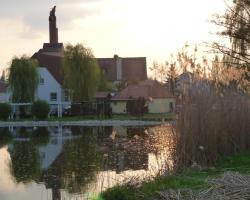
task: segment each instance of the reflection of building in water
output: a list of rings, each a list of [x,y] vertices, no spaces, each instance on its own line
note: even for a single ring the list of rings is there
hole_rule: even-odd
[[[140,170],[142,169],[147,170],[148,168],[148,152],[147,152],[142,149],[133,150],[127,149],[112,149],[104,159],[103,168],[102,170],[112,170],[118,172],[116,173],[121,173],[122,171],[131,170]]]
[[[48,145],[41,147],[39,147],[39,150],[41,162],[41,167],[43,170],[48,168],[55,160],[59,155],[61,152],[63,148],[63,138],[61,137],[54,137],[50,139],[50,143]]]
[[[63,145],[65,141],[73,138],[71,130],[67,128],[62,128],[62,126],[57,126],[59,127],[48,127],[50,128],[46,131],[49,131],[49,141],[46,145],[42,145],[37,147],[39,152],[40,158],[41,169],[47,169],[56,159],[59,156],[63,149]],[[34,131],[38,130],[40,128],[32,127],[22,127],[18,128],[13,128],[12,130],[12,134],[14,137],[14,141],[23,142],[27,141],[31,141],[32,143],[32,138],[34,134]],[[10,143],[9,147],[10,151],[13,147]]]
[[[62,154],[59,154],[57,157],[46,170],[44,170],[42,174],[41,181],[44,182],[46,189],[51,189],[52,191],[52,199],[55,200],[61,200],[61,189],[65,188],[63,187],[63,183],[62,168],[61,166],[63,163],[61,162],[62,158]]]
[[[117,127],[76,127],[53,127],[49,129],[49,142],[45,145],[36,147],[40,155],[40,166],[42,170],[42,175],[38,181],[43,182],[47,189],[51,189],[53,200],[68,199],[77,199],[74,195],[75,193],[82,194],[81,198],[85,199],[84,195],[91,192],[97,194],[102,191],[135,176],[141,178],[147,177],[159,171],[166,162],[167,155],[162,152],[164,147],[167,143],[165,139],[169,139],[166,132],[163,127],[146,128],[142,127],[126,127],[121,128]],[[151,143],[156,147],[149,147]]]
[[[118,175],[123,176],[124,173],[133,172],[129,175],[139,172],[146,172],[148,168],[149,159],[147,150],[145,149],[144,142],[145,134],[141,128],[135,128],[135,132],[133,134],[133,129],[132,127],[128,129],[126,128],[100,127],[91,129],[82,127],[73,127],[72,130],[72,136],[76,133],[84,136],[87,131],[91,130],[90,134],[94,137],[97,136],[97,145],[94,149],[98,150],[98,154],[102,157],[102,161],[100,164],[100,169],[92,175],[97,177],[97,179],[90,179],[86,186],[76,185],[80,183],[75,182],[75,185],[71,185],[73,191],[75,190],[74,187],[79,188],[80,192],[88,191],[92,187],[97,187],[102,179],[99,175],[107,173],[108,177],[112,180],[113,172]],[[73,171],[76,170],[79,172],[77,168],[72,171],[73,174],[65,174],[62,168],[67,163],[65,155],[66,153],[65,145],[62,151],[46,170],[44,171],[42,181],[44,181],[47,189],[48,188],[52,189],[54,193],[58,192],[60,188],[69,190],[69,182],[68,178],[73,179],[77,179],[78,175]],[[71,150],[76,152],[67,152],[73,155],[72,156],[76,155],[78,151],[82,152],[80,151],[79,146],[72,149]],[[115,131],[117,132],[115,140],[110,139],[110,135]],[[99,188],[97,189],[92,189],[95,191],[100,191],[103,189]],[[68,144],[74,143],[75,140],[71,140]],[[119,130],[124,131],[120,134]],[[130,134],[128,139],[127,132]],[[80,166],[84,169],[86,166]],[[114,181],[113,180],[111,185],[113,185]],[[93,151],[93,157],[95,154]],[[86,161],[85,164],[88,164]],[[93,163],[89,163],[91,165]]]
[[[98,150],[103,156],[103,163],[102,170],[112,170],[118,172],[116,173],[121,173],[122,171],[131,170],[139,170],[144,169],[145,171],[148,167],[148,153],[144,145],[145,140],[142,138],[145,138],[145,134],[144,132],[145,128],[121,127],[116,126],[112,127],[109,127],[104,134],[101,132],[106,130],[97,127],[94,131],[98,133],[98,139],[100,135],[102,139],[98,141]]]

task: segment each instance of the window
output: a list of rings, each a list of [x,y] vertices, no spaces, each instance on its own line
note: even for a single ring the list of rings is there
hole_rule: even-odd
[[[53,101],[57,101],[57,93],[50,93],[50,100]]]
[[[39,81],[40,85],[44,85],[44,78],[40,77]]]

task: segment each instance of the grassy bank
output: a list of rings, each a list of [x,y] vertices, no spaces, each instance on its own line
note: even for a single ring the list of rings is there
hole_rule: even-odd
[[[102,194],[102,198],[106,200],[149,200],[157,198],[159,196],[159,192],[162,191],[171,189],[178,190],[183,190],[187,189],[195,191],[200,191],[208,187],[206,180],[210,178],[217,177],[221,175],[227,171],[236,171],[242,174],[250,174],[250,152],[246,153],[243,153],[221,159],[217,163],[214,167],[212,167],[205,169],[191,169],[181,172],[175,174],[158,177],[154,180],[143,183],[138,187],[131,185],[118,186],[107,190],[107,191]]]

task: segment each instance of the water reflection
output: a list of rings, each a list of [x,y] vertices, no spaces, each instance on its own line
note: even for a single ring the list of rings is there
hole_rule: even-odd
[[[1,128],[0,131],[0,148],[1,148],[11,142],[12,138],[13,138],[11,133],[8,128]]]
[[[158,126],[158,127],[63,127],[37,128],[14,128],[11,132],[7,129],[0,129],[0,162],[4,162],[8,170],[0,168],[0,174],[10,174],[6,176],[0,176],[0,188],[1,186],[1,179],[14,183],[17,189],[21,183],[25,192],[32,190],[36,194],[44,197],[38,199],[87,199],[92,194],[97,194],[106,189],[128,180],[133,177],[140,179],[152,177],[161,172],[161,170],[171,166],[171,154],[172,138],[169,127]],[[6,200],[18,198],[18,194],[12,191],[6,199]],[[0,189],[0,200],[3,195],[6,195],[6,191]],[[5,149],[10,159],[4,159],[7,155],[1,154]],[[48,196],[40,194],[44,194],[44,186]],[[34,198],[26,196],[25,200]]]
[[[35,147],[31,141],[25,141],[21,142],[19,141],[15,141],[8,149],[11,159],[10,167],[12,175],[15,179],[18,184],[20,182],[24,183],[28,183],[33,181],[38,182],[39,179],[41,174],[41,169],[40,165],[39,152],[37,148]]]

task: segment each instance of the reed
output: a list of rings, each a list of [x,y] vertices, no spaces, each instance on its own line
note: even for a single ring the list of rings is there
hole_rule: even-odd
[[[250,105],[249,96],[240,90],[233,84],[217,87],[219,86],[208,81],[198,80],[191,85],[182,97],[182,107],[177,120],[175,134],[176,147],[173,156],[175,169],[181,169],[187,167],[200,167],[214,164],[218,159],[220,157],[233,154],[239,152],[250,150]]]

